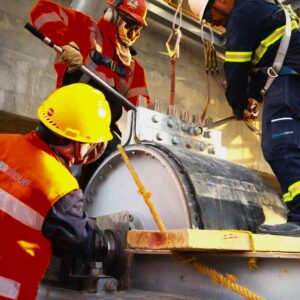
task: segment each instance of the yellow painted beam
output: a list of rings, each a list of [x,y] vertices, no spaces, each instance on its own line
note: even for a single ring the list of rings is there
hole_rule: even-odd
[[[178,230],[169,230],[165,232],[153,231],[144,231],[140,230],[134,231],[129,231],[127,240],[128,242],[129,248],[140,249],[163,250],[163,249],[172,250],[181,250],[204,251],[208,250],[233,251],[249,251],[274,252],[300,252],[300,238],[270,235],[253,234],[241,231],[211,230],[185,229]]]

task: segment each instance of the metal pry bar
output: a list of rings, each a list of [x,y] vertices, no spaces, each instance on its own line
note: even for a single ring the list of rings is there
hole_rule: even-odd
[[[113,95],[117,97],[122,104],[128,107],[133,110],[136,110],[136,106],[134,105],[130,102],[122,95],[91,71],[84,65],[80,65],[80,70],[94,80],[99,84],[105,89],[112,93]],[[26,23],[24,27],[35,36],[49,46],[54,49],[59,53],[61,54],[63,51],[63,49],[52,42],[50,38],[49,38],[39,31],[39,30],[29,23]]]

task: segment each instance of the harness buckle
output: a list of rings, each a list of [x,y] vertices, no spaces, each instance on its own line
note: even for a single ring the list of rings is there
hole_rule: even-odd
[[[277,72],[273,67],[269,67],[267,70],[267,75],[270,77],[274,78],[278,77],[278,73]]]
[[[112,59],[111,62],[110,66],[111,70],[115,72],[116,70],[116,65],[114,61]]]

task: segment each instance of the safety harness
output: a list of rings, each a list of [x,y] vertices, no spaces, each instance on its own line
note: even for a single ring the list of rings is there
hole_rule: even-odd
[[[276,1],[282,8],[284,12],[286,21],[285,29],[284,30],[284,34],[280,42],[277,53],[274,60],[273,65],[267,69],[267,73],[268,77],[266,82],[265,85],[261,91],[261,95],[265,96],[268,90],[272,84],[274,80],[278,75],[282,68],[283,62],[285,58],[289,46],[291,35],[292,29],[291,24],[290,9],[285,8],[279,1]]]
[[[287,53],[290,41],[292,30],[299,28],[298,18],[296,14],[290,5],[284,6],[281,2],[276,0],[277,1],[273,1],[280,6],[284,12],[286,21],[285,25],[281,27],[276,29],[272,34],[267,37],[261,42],[259,47],[255,50],[254,57],[252,60],[253,65],[256,65],[260,60],[268,49],[269,46],[273,44],[281,38],[281,40],[272,66],[268,67],[254,68],[251,72],[255,73],[260,72],[264,73],[268,76],[267,80],[264,86],[261,90],[261,94],[264,98],[267,92],[271,86],[275,78],[281,75],[296,75],[300,76],[300,73],[299,73],[290,67],[286,66],[282,66]]]
[[[226,51],[225,56],[225,62],[251,62],[253,67],[249,73],[254,74],[260,72],[266,74],[268,77],[264,87],[261,91],[261,95],[265,96],[267,92],[274,80],[278,75],[296,75],[300,76],[298,72],[291,68],[283,65],[283,64],[289,45],[292,31],[299,28],[299,19],[294,11],[290,5],[286,6],[276,0],[266,1],[280,6],[284,12],[286,21],[286,24],[278,28],[271,34],[261,41],[259,46],[254,52],[250,51],[243,51],[239,52],[233,51]],[[256,67],[271,45],[275,43],[280,40],[281,39],[274,61],[272,66],[266,67]]]
[[[91,49],[90,54],[90,56],[94,63],[98,65],[102,65],[110,69],[121,77],[126,78],[127,74],[127,71],[125,67],[120,66],[116,65],[115,61],[110,58],[106,56],[104,56],[99,52],[94,49]]]

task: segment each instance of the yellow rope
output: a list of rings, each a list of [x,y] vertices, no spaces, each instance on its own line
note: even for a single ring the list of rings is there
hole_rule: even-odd
[[[133,178],[138,188],[138,192],[142,195],[157,225],[160,231],[166,231],[166,229],[162,221],[153,204],[151,201],[151,194],[150,192],[145,190],[145,188],[140,179],[129,160],[129,159],[126,153],[121,145],[117,145],[117,147],[120,153],[123,158],[125,163]]]
[[[206,266],[199,261],[197,259],[195,256],[188,256],[178,252],[171,252],[173,253],[173,257],[178,261],[182,263],[191,263],[195,269],[196,269],[204,274],[208,275],[212,280],[214,283],[218,284],[222,284],[231,290],[237,293],[242,296],[246,299],[251,300],[263,300],[264,298],[255,294],[248,289],[248,288],[241,286],[236,283],[237,280],[236,277],[231,274],[228,274],[225,276],[219,273],[215,270]]]
[[[250,231],[244,230],[232,229],[228,229],[230,230],[225,230],[223,231],[234,232],[238,232],[248,234],[250,242],[250,248],[252,252],[255,252],[254,239],[253,233]]]
[[[256,252],[254,242],[254,237],[252,232],[251,231],[243,230],[227,230],[225,231],[234,232],[239,232],[248,234],[250,242],[250,248],[252,252]],[[252,271],[258,268],[258,264],[257,259],[256,257],[252,257],[248,259],[248,266],[251,271]]]
[[[230,274],[223,275],[219,273],[215,270],[206,266],[199,261],[197,259],[195,256],[188,256],[178,252],[172,251],[172,254],[175,259],[176,260],[182,263],[191,263],[195,269],[211,277],[212,281],[217,284],[223,284],[228,288],[242,296],[246,299],[251,300],[263,300],[263,298],[253,293],[248,289],[237,284],[237,279],[234,275]],[[129,160],[128,156],[121,145],[118,145],[117,147],[138,188],[138,192],[142,195],[152,215],[160,230],[161,231],[166,231],[166,229],[151,200],[151,193],[145,190],[145,188]],[[254,246],[254,241],[253,237],[252,232],[248,231],[238,230],[227,230],[233,232],[243,232],[249,234],[251,251],[255,251]]]
[[[248,259],[248,266],[251,271],[253,271],[257,269],[258,267],[258,262],[256,257],[252,257]]]

